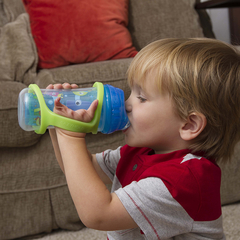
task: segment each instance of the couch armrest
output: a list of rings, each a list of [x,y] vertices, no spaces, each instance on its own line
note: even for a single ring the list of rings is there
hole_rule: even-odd
[[[1,27],[2,26],[8,22],[12,22],[12,21],[16,20],[16,19],[20,14],[25,13],[25,9],[23,4],[22,1],[23,0],[2,0],[1,3],[0,9],[0,13],[2,16],[0,23]]]
[[[27,86],[19,82],[7,81],[0,81],[1,88],[0,89],[0,148],[5,147],[24,147],[31,146],[38,142],[41,136],[36,134],[35,132],[27,132],[21,129],[18,123],[18,96],[20,91]]]

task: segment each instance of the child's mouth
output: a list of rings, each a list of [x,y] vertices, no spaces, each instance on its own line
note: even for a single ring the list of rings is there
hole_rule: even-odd
[[[123,127],[122,131],[124,134],[129,128],[131,124],[130,123],[129,121],[124,128]]]

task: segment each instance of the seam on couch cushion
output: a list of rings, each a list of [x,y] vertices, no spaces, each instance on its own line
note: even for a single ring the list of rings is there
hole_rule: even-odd
[[[9,194],[20,193],[27,192],[42,191],[49,190],[59,188],[65,186],[67,186],[67,183],[63,184],[60,184],[54,185],[50,187],[39,188],[31,189],[16,190],[6,191],[0,191],[0,194]]]

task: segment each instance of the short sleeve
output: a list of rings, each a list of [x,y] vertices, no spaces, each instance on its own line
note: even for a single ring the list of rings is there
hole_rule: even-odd
[[[120,151],[121,147],[119,147],[115,150],[110,150],[110,149],[105,151],[101,153],[96,154],[96,158],[99,165],[102,169],[113,182],[114,174],[115,176],[117,166],[120,159]]]
[[[144,233],[147,239],[167,239],[172,237],[178,235],[191,231],[193,224],[193,220],[187,213],[184,209],[172,196],[161,179],[152,177],[150,178],[143,179],[137,182],[135,181],[123,188],[121,188],[116,191],[115,192],[126,209],[137,224]]]

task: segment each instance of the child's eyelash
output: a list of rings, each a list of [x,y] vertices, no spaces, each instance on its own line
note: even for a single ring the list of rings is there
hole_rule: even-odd
[[[141,101],[139,102],[145,102],[147,100],[141,96],[136,97]]]

